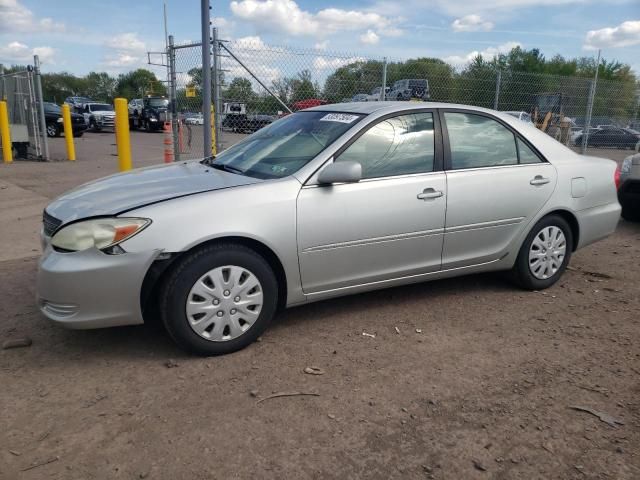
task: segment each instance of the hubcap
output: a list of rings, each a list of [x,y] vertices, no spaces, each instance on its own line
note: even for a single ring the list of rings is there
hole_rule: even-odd
[[[561,229],[554,226],[550,226],[542,229],[535,237],[531,245],[529,255],[529,267],[532,274],[538,279],[543,280],[552,277],[561,267],[565,257],[567,248],[565,235]]]
[[[56,132],[56,127],[52,125],[48,125],[50,126],[47,126],[47,132],[50,137],[55,136]]]
[[[189,293],[186,303],[186,313],[189,324],[195,333],[208,340],[220,342],[235,339],[251,328],[260,315],[263,303],[263,290],[257,277],[247,269],[236,266],[223,266],[211,270],[196,281]]]

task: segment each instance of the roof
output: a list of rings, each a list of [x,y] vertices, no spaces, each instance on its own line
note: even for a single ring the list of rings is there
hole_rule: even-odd
[[[403,111],[411,109],[438,108],[462,108],[483,111],[490,111],[484,108],[466,105],[455,104],[435,102],[419,102],[397,101],[374,101],[372,102],[351,102],[330,104],[306,109],[308,111],[329,111],[344,112],[366,114],[371,114],[383,109],[391,113],[395,111]],[[491,113],[499,113],[492,110]]]

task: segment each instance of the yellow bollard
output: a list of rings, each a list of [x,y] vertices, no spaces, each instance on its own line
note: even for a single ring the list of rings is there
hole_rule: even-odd
[[[116,139],[119,162],[119,171],[125,171],[130,170],[132,166],[129,128],[128,107],[127,99],[121,98],[116,98],[114,102],[116,115],[115,123]]]
[[[12,144],[11,140],[7,105],[7,101],[0,101],[0,136],[2,141],[2,145],[3,159],[6,164],[13,162],[12,151]]]
[[[76,160],[75,148],[73,136],[73,130],[71,120],[70,108],[68,104],[64,103],[62,107],[63,127],[66,145],[68,160],[72,161]]]

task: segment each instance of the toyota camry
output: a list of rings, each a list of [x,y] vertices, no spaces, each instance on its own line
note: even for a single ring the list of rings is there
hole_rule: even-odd
[[[578,155],[534,127],[502,112],[461,105],[399,102],[360,102],[318,106],[289,115],[254,133],[216,157],[152,167],[115,175],[79,187],[54,200],[45,210],[37,287],[39,308],[50,320],[69,328],[92,328],[138,324],[157,311],[172,338],[184,349],[202,355],[224,354],[243,348],[259,337],[280,309],[343,295],[473,273],[505,270],[522,289],[544,289],[554,284],[565,271],[573,252],[613,233],[621,213],[615,189],[619,173],[613,161]]]

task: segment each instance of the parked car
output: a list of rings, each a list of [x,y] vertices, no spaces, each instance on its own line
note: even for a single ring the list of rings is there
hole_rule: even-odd
[[[95,101],[87,97],[77,96],[70,96],[65,99],[64,102],[70,105],[72,112],[82,114],[83,110],[85,104],[93,102]]]
[[[570,141],[573,144],[577,146],[581,145],[582,140],[582,136],[584,132],[584,127],[577,126],[571,128]],[[596,127],[589,127],[589,135],[591,135],[600,129]],[[577,139],[580,139],[580,143],[578,143]]]
[[[430,98],[428,80],[424,79],[404,79],[395,82],[387,95],[388,100],[406,101],[414,99],[426,100]]]
[[[326,105],[288,115],[214,157],[147,168],[110,176],[77,188],[50,203],[44,211],[43,252],[37,275],[38,308],[51,320],[69,328],[93,328],[141,323],[155,306],[172,338],[185,349],[203,355],[230,353],[258,339],[280,308],[364,291],[480,272],[509,270],[519,286],[536,291],[552,286],[562,276],[574,251],[612,234],[620,216],[615,180],[619,172],[614,161],[578,155],[540,131],[508,115],[479,107],[440,104],[374,102]]]
[[[532,118],[530,113],[523,111],[505,111],[504,113],[508,114],[526,123],[533,124]]]
[[[377,87],[372,90],[370,95],[366,95],[366,97],[364,101],[381,101],[381,97],[382,87]],[[385,99],[386,101],[387,97],[388,94],[391,89],[390,87],[385,87]]]
[[[640,153],[635,154],[624,159],[621,170],[618,192],[618,198],[622,208],[622,217],[630,221],[640,221]]]
[[[204,117],[201,112],[196,114],[191,114],[187,116],[185,116],[185,124],[190,125],[204,125]]]
[[[225,116],[222,122],[222,127],[233,131],[242,133],[249,132],[249,133],[254,132],[273,122],[274,118],[268,115],[252,115],[240,114],[232,115],[230,114]]]
[[[86,103],[83,108],[83,114],[86,123],[91,130],[98,132],[106,128],[115,128],[115,112],[112,105],[105,103]]]
[[[64,130],[63,125],[62,108],[54,103],[48,102],[43,103],[44,108],[47,137],[59,137]],[[73,135],[75,137],[81,137],[87,128],[84,118],[82,115],[70,112]]]
[[[626,149],[634,149],[640,140],[640,133],[635,132],[634,130],[619,128],[597,128],[599,129],[589,134],[587,140],[587,147],[594,147],[619,148]],[[578,145],[582,144],[582,134],[575,139],[575,144]]]

